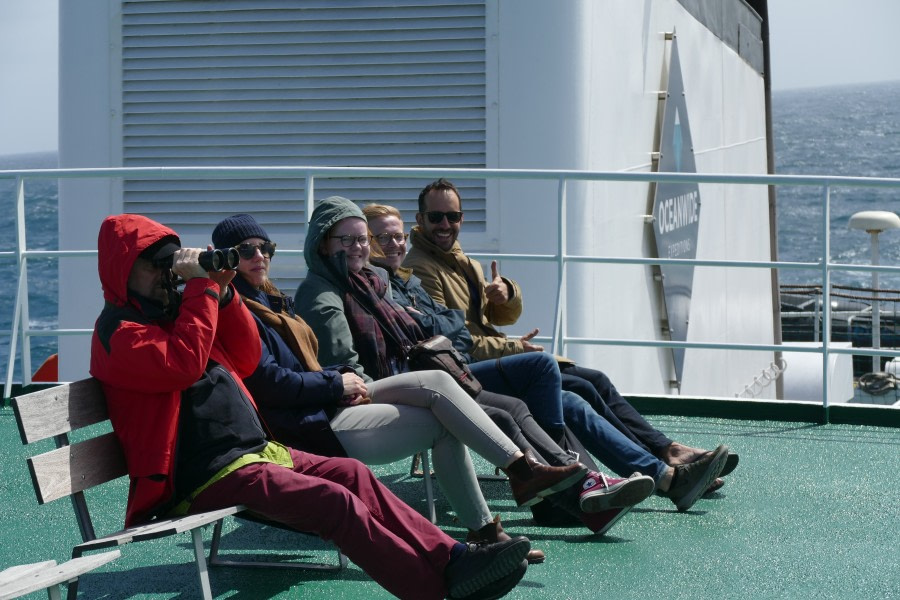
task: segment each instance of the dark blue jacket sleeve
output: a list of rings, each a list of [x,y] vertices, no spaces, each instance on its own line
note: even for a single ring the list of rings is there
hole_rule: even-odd
[[[318,372],[304,371],[299,361],[277,332],[269,329],[254,315],[262,343],[262,352],[257,369],[244,381],[259,406],[271,408],[318,408],[333,407],[343,394],[343,383],[340,373],[335,370],[325,370]]]
[[[456,349],[467,358],[473,344],[471,336],[466,326],[464,314],[461,310],[452,309],[436,302],[421,285],[420,280],[413,275],[406,283],[392,278],[392,289],[394,300],[403,306],[413,306],[419,313],[409,313],[417,322],[427,337],[438,335],[443,335],[451,341]]]

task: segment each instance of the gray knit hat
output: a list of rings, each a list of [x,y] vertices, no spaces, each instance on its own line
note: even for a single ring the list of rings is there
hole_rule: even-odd
[[[243,240],[254,237],[262,239],[266,241],[271,241],[266,232],[250,214],[238,214],[229,217],[220,222],[215,228],[212,234],[213,245],[217,248],[224,248],[233,247],[241,243]]]

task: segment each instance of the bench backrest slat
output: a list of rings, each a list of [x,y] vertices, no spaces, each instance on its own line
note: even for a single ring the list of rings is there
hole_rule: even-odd
[[[28,463],[38,501],[41,504],[79,492],[120,477],[128,472],[121,447],[114,433],[110,432],[84,441],[69,445],[29,458]]]
[[[90,378],[64,385],[42,390],[15,398],[12,403],[15,411],[23,443],[28,444],[79,429],[108,419],[107,407],[100,384],[96,379]]]
[[[123,450],[114,433],[103,433],[94,437],[29,458],[28,462],[38,502],[43,503],[74,494],[125,475],[127,471]],[[13,405],[23,442],[27,444],[64,434],[108,420],[107,408],[101,385],[96,379],[89,378],[68,384],[34,392],[13,399]]]

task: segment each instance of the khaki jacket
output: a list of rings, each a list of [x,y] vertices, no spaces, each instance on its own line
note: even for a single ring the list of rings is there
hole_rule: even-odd
[[[509,339],[494,327],[514,324],[521,315],[523,306],[521,289],[514,280],[503,277],[511,292],[508,302],[502,305],[496,305],[488,302],[485,293],[486,283],[483,269],[477,261],[467,258],[457,240],[449,252],[442,250],[425,238],[418,226],[412,228],[411,237],[412,247],[402,265],[411,269],[421,279],[422,285],[435,301],[448,307],[465,311],[466,325],[472,336],[474,345],[470,355],[477,361],[525,352],[520,340]]]

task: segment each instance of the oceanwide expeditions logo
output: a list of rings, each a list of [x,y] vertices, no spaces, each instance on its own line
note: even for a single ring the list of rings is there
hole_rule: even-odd
[[[696,257],[701,202],[698,185],[694,183],[672,183],[660,182],[655,185],[653,213],[655,237],[658,257],[670,259],[692,259]],[[673,39],[666,98],[661,127],[658,172],[696,173],[696,169],[677,45],[677,39]],[[670,337],[671,341],[686,341],[691,302],[694,267],[686,265],[660,265]],[[680,388],[684,359],[684,349],[676,348],[673,353],[676,380]]]
[[[658,237],[674,233],[686,227],[699,222],[699,190],[692,191],[662,200],[657,202],[655,213]],[[668,258],[677,258],[693,249],[692,239],[682,239],[668,247]]]

